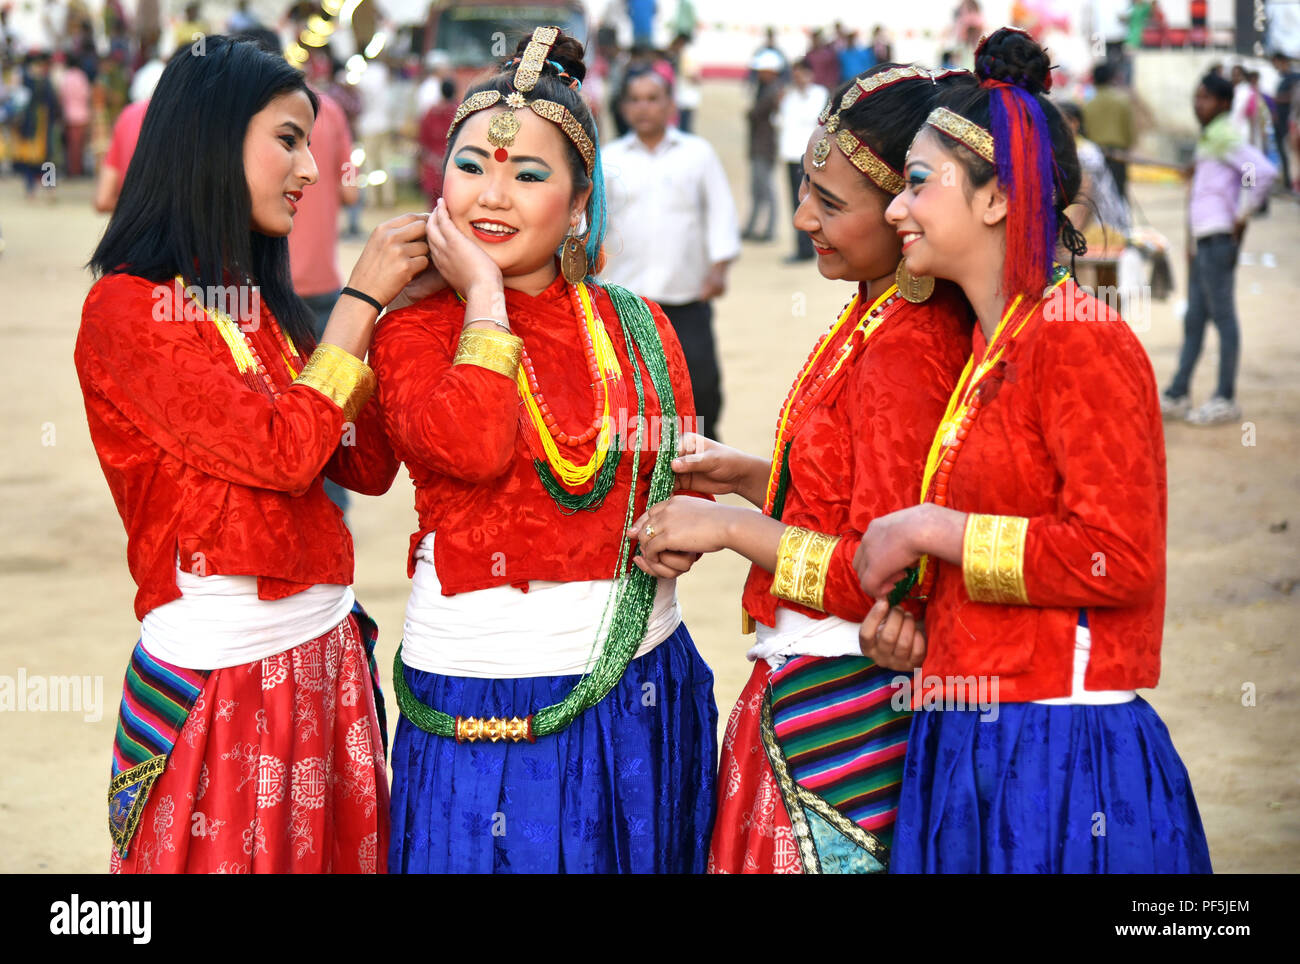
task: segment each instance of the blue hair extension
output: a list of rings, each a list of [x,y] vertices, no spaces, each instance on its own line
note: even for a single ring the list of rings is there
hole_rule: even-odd
[[[607,210],[601,148],[597,142],[594,147],[594,160],[592,177],[592,192],[588,204],[588,236],[586,248],[589,267],[589,276],[594,277],[595,269],[603,244],[607,223]]]

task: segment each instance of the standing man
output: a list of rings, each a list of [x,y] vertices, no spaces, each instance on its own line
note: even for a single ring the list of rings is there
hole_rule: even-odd
[[[752,66],[757,78],[757,85],[748,115],[748,155],[750,166],[750,212],[742,237],[746,240],[766,242],[773,240],[776,215],[776,207],[773,177],[777,154],[776,139],[776,116],[783,86],[779,76],[785,65],[783,57],[774,49],[763,49],[754,59]],[[757,230],[761,218],[764,225],[762,232]]]
[[[728,266],[740,251],[737,213],[721,162],[709,142],[668,125],[674,106],[670,81],[651,66],[629,71],[619,103],[631,131],[603,149],[609,209],[608,262],[602,277],[658,303],[677,331],[692,381],[700,433],[716,438],[722,403],[721,381],[712,327],[712,300],[725,292]]]
[[[799,191],[803,178],[803,156],[809,136],[818,125],[818,117],[829,96],[828,89],[814,82],[814,72],[807,58],[795,62],[792,71],[792,84],[783,92],[778,115],[780,153],[788,175],[793,212],[800,204]],[[816,256],[809,235],[803,231],[795,231],[797,246],[795,253],[786,259],[786,264],[814,260]]]
[[[1285,186],[1289,190],[1293,184],[1288,153],[1287,134],[1289,128],[1295,89],[1300,80],[1300,74],[1293,69],[1290,58],[1280,51],[1273,54],[1272,63],[1279,76],[1279,81],[1274,98],[1274,131],[1283,179]]]
[[[1101,147],[1106,155],[1106,162],[1121,198],[1127,203],[1127,155],[1136,141],[1133,104],[1129,93],[1119,86],[1114,64],[1103,61],[1094,66],[1093,76],[1095,91],[1094,97],[1083,106],[1084,126],[1090,139]]]

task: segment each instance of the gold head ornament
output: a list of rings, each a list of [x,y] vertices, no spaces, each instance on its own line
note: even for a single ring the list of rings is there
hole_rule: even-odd
[[[448,131],[448,145],[463,121],[473,113],[501,105],[506,109],[491,120],[487,134],[488,141],[500,150],[511,147],[520,127],[515,111],[527,107],[536,115],[558,126],[582,156],[587,176],[593,176],[595,161],[595,146],[581,124],[565,106],[553,101],[541,99],[529,100],[525,95],[533,90],[540,77],[551,49],[559,37],[559,29],[553,26],[536,28],[521,58],[512,81],[513,91],[505,97],[497,90],[480,91],[470,96],[458,106]]]

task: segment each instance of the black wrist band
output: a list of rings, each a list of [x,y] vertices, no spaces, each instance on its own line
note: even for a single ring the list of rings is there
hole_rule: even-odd
[[[374,298],[356,289],[349,287],[343,287],[341,290],[341,295],[348,295],[365,302],[375,308],[377,312],[383,313],[384,305]]]

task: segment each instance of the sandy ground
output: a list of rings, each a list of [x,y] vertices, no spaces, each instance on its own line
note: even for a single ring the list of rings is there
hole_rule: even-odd
[[[1168,427],[1170,496],[1169,589],[1162,684],[1146,695],[1165,719],[1191,774],[1217,870],[1227,872],[1300,870],[1300,798],[1296,749],[1300,715],[1295,635],[1300,626],[1299,449],[1300,347],[1296,337],[1300,291],[1300,207],[1276,201],[1270,216],[1251,227],[1238,277],[1238,305],[1245,336],[1239,394],[1249,425],[1198,429],[1179,424]],[[101,716],[79,712],[0,712],[0,871],[100,872],[108,867],[105,797],[120,680],[137,633],[122,529],[92,450],[72,361],[72,349],[89,276],[81,269],[105,223],[90,210],[87,182],[59,186],[57,204],[27,204],[13,179],[0,183],[0,222],[7,247],[0,259],[0,322],[10,413],[1,423],[0,570],[8,603],[0,646],[0,677],[86,675],[102,680]],[[716,312],[727,399],[722,428],[728,442],[760,452],[769,448],[776,411],[812,343],[852,292],[846,284],[825,282],[811,265],[782,265],[794,245],[784,206],[778,243],[747,246]],[[404,567],[408,534],[414,526],[411,486],[405,472],[383,498],[358,497],[350,518],[357,545],[356,593],[380,623],[380,666],[390,667],[408,590]],[[717,676],[716,694],[723,720],[750,671],[738,625],[738,599],[746,567],[735,557],[720,555],[703,560],[679,588],[689,627]],[[710,85],[700,120],[726,163],[743,217],[747,192],[738,86]],[[1162,384],[1173,369],[1182,329],[1174,308],[1186,285],[1181,246],[1174,251],[1179,294],[1152,307],[1150,328],[1141,334]],[[1137,185],[1137,197],[1149,221],[1181,245],[1182,190],[1173,186]],[[1194,388],[1198,402],[1210,392],[1216,341],[1212,337]],[[344,244],[340,263],[350,268],[360,245]],[[367,212],[367,226],[383,220],[379,212]]]

